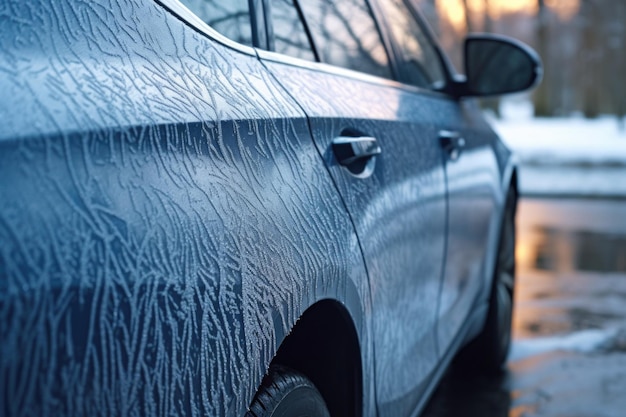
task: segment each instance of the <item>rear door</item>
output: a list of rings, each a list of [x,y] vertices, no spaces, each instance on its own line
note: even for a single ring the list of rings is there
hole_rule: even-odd
[[[488,295],[494,260],[489,248],[495,248],[499,220],[495,210],[502,198],[497,152],[504,150],[498,145],[495,135],[483,118],[476,100],[456,100],[454,110],[449,113],[441,125],[438,135],[445,154],[445,167],[448,198],[448,230],[443,281],[439,308],[437,337],[441,355],[453,354],[463,340],[470,324],[478,311],[475,307],[485,302]],[[402,69],[399,75],[402,81],[414,84],[421,81],[413,75],[421,71],[415,64],[430,72],[429,63],[436,60],[426,52],[431,42],[424,30],[421,35],[414,35],[421,47],[417,54],[412,50],[396,51],[396,58]],[[409,4],[418,4],[426,10],[432,6],[430,0],[376,0],[384,9],[384,15],[389,24],[391,34],[395,36],[397,46],[407,37],[400,29],[405,16],[414,15],[416,26],[420,26],[419,18]]]
[[[320,0],[301,2],[319,59],[337,66],[309,63],[270,53],[260,53],[265,64],[302,107],[309,118],[315,142],[345,202],[360,240],[371,286],[377,398],[380,416],[396,416],[414,410],[436,365],[438,358],[436,335],[437,308],[445,244],[446,200],[443,154],[437,139],[438,127],[457,106],[431,91],[405,86],[389,80],[392,75],[388,57],[368,7],[363,1],[353,0],[332,3]],[[291,26],[281,21],[286,13],[274,16],[275,50],[306,58],[301,52],[309,39],[295,36]],[[284,0],[272,1],[273,13],[285,6]],[[362,71],[360,73],[338,67]]]
[[[449,157],[446,164],[446,173],[448,188],[448,238],[446,260],[439,312],[438,342],[443,354],[451,349],[456,349],[463,340],[466,331],[465,326],[475,313],[482,313],[475,308],[482,303],[486,305],[495,260],[489,248],[495,249],[499,219],[496,214],[499,200],[501,199],[499,172],[494,147],[493,134],[480,118],[479,110],[467,103],[462,110],[468,124],[451,126],[449,132],[455,137],[464,141],[464,147],[457,156]]]
[[[494,242],[498,217],[494,215],[500,187],[498,166],[494,150],[495,137],[483,119],[475,100],[456,100],[446,96],[446,113],[429,119],[437,128],[430,132],[430,140],[438,140],[443,152],[448,196],[447,243],[438,317],[437,341],[442,358],[453,352],[462,341],[477,304],[482,300],[478,296],[488,294],[487,287],[493,262],[486,249]],[[397,67],[398,79],[404,83],[422,87],[441,86],[444,72],[432,40],[408,0],[376,0],[385,33],[390,39]]]

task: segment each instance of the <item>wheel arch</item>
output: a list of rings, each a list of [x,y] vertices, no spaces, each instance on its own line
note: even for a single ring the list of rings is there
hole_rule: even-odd
[[[322,395],[332,416],[358,417],[362,414],[363,392],[362,363],[359,340],[355,324],[345,306],[333,299],[324,299],[309,307],[298,320],[289,334],[283,341],[270,365],[282,365],[302,373],[313,382]]]
[[[514,190],[516,197],[516,201],[519,196],[519,176],[518,159],[513,154],[509,159],[505,169],[504,170],[501,181],[502,196],[501,203],[502,201],[500,212],[501,218],[503,216],[506,209],[506,197],[510,189]]]
[[[493,253],[497,250],[500,240],[503,224],[507,211],[508,210],[512,209],[515,217],[517,213],[517,207],[519,199],[519,187],[517,158],[511,157],[502,178],[501,198],[497,214],[498,215],[497,219],[498,223],[496,238],[494,241],[494,250],[490,251]],[[494,283],[494,276],[497,260],[497,256],[490,262],[491,266],[489,277],[488,291],[490,292]],[[514,197],[513,207],[509,207],[508,200],[509,193],[512,189]]]
[[[518,168],[514,167],[512,171],[510,179],[508,188],[505,191],[507,192],[512,189],[514,192],[516,197],[515,201],[516,203],[514,208],[516,212],[517,206],[517,202],[519,199],[519,187],[518,172]],[[506,192],[505,195],[506,197]]]

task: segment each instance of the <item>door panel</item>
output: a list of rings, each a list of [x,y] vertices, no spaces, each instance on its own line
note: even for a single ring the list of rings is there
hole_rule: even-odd
[[[454,103],[432,95],[416,93],[414,89],[403,90],[390,83],[369,80],[266,61],[266,65],[301,105],[309,117],[315,142],[324,158],[351,215],[361,244],[370,280],[373,307],[374,341],[379,412],[381,416],[394,416],[414,410],[423,391],[424,384],[438,360],[435,331],[439,290],[444,251],[446,209],[443,155],[437,139],[437,127],[458,112]],[[376,157],[373,173],[368,178],[358,178],[338,164],[332,150],[332,140],[347,132],[356,132],[361,135],[375,138],[382,153]]]
[[[460,106],[463,125],[449,125],[450,130],[458,132],[464,143],[457,159],[447,157],[445,166],[448,188],[449,220],[447,252],[439,315],[438,342],[442,355],[450,348],[477,303],[479,294],[488,295],[488,286],[492,266],[487,251],[497,234],[497,216],[495,216],[500,187],[500,178],[497,160],[492,147],[495,136],[484,122],[477,107],[471,103],[465,103]]]
[[[335,298],[349,310],[368,358],[370,331],[360,323],[362,311],[369,311],[369,288],[352,223],[311,138],[307,117],[251,52],[247,54],[203,36],[155,2],[114,1],[106,11],[94,4],[42,0],[29,7],[8,7],[0,36],[0,69],[14,59],[15,70],[0,75],[0,91],[8,93],[0,101],[3,126],[0,130],[0,223],[0,414],[66,416],[96,415],[211,416],[243,416],[277,348],[306,308],[320,299]]]
[[[441,130],[438,134],[445,153],[445,168],[448,190],[448,231],[445,262],[445,277],[442,287],[438,331],[438,344],[441,356],[447,352],[467,321],[478,295],[484,287],[486,272],[484,259],[490,234],[494,229],[491,225],[494,208],[494,191],[498,186],[498,170],[491,144],[494,138],[473,101],[460,101],[445,119],[438,122],[434,121]],[[384,32],[391,41],[399,78],[403,82],[421,86],[441,85],[445,79],[443,66],[437,56],[435,48],[409,3],[402,0],[377,0],[380,12],[379,17],[383,22]]]

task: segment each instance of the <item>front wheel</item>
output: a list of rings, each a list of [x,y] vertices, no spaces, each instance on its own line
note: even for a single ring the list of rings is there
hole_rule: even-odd
[[[273,365],[255,396],[245,417],[331,417],[323,398],[311,381],[304,375],[288,368]]]

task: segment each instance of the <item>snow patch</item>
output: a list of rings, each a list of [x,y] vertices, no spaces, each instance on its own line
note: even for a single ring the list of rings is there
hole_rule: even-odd
[[[556,351],[568,351],[582,353],[590,353],[608,345],[610,341],[614,339],[619,332],[615,329],[589,329],[565,335],[539,338],[518,340],[514,341],[509,356],[509,360],[514,361],[540,354]]]
[[[491,118],[491,123],[502,139],[515,153],[519,157],[521,189],[522,194],[536,194],[543,195],[556,194],[594,196],[613,196],[626,197],[626,129],[620,130],[616,118],[608,116],[591,120],[578,116],[563,118],[532,118],[532,104],[527,100],[504,100],[501,105],[502,119]]]

